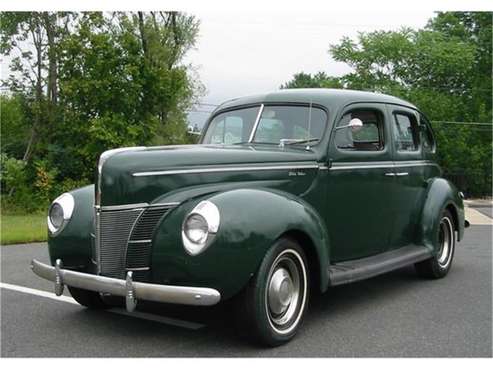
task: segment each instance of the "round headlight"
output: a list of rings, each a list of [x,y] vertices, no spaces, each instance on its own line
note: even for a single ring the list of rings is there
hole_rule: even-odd
[[[49,230],[52,235],[56,234],[61,231],[70,219],[72,215],[74,208],[75,203],[73,196],[69,193],[65,193],[60,196],[54,200],[49,210],[47,220]]]
[[[182,239],[185,250],[192,255],[196,255],[202,252],[210,244],[218,230],[220,222],[220,216],[219,211],[215,204],[209,201],[202,201],[188,214],[183,223],[182,232]]]
[[[199,244],[205,243],[207,239],[208,233],[208,226],[207,222],[204,217],[198,214],[192,214],[187,217],[184,226],[184,231],[186,236],[190,241],[194,243]]]
[[[51,223],[54,227],[55,229],[59,229],[62,225],[64,220],[64,216],[63,209],[61,205],[57,203],[53,203],[51,207],[50,206],[49,216]]]

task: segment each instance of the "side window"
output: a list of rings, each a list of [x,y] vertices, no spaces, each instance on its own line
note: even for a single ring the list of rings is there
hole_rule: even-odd
[[[419,143],[418,136],[418,129],[416,119],[413,115],[402,113],[394,113],[394,136],[396,144],[397,151],[417,151]]]
[[[383,150],[384,146],[383,123],[383,117],[378,111],[372,110],[355,110],[345,114],[341,119],[337,126],[341,128],[336,130],[335,141],[337,148],[345,150],[358,151],[376,151]],[[363,126],[355,128],[343,128],[343,127],[348,125],[352,119],[357,118],[362,121]]]
[[[420,115],[420,127],[419,125],[421,136],[421,142],[424,150],[428,152],[434,152],[435,150],[435,143],[433,133],[431,129],[430,123],[424,115]]]

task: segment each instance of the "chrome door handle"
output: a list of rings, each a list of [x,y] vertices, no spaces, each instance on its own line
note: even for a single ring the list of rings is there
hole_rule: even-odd
[[[392,172],[390,173],[385,173],[385,176],[393,176],[391,177],[396,176],[396,174]]]
[[[407,172],[399,172],[394,175],[398,176],[407,176],[410,174]]]

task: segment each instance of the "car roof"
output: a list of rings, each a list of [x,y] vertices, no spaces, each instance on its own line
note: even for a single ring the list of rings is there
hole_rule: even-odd
[[[330,110],[342,107],[352,103],[366,102],[395,104],[417,109],[414,105],[406,101],[393,96],[373,92],[341,89],[311,88],[303,88],[301,89],[285,89],[273,92],[242,97],[229,100],[220,105],[217,110],[227,109],[235,106],[259,103],[309,103],[318,104],[323,106]]]

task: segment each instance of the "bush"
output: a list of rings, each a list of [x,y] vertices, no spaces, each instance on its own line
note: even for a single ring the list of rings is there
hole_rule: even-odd
[[[1,201],[2,213],[13,214],[20,214],[29,213],[46,210],[51,202],[58,196],[63,193],[82,187],[90,183],[87,179],[75,179],[67,178],[58,182],[59,171],[46,160],[37,160],[32,167],[28,166],[24,161],[9,157],[6,153],[1,153],[1,178],[2,190]]]

